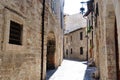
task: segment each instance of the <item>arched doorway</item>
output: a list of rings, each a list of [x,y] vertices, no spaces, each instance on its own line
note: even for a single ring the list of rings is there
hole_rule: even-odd
[[[48,34],[47,45],[47,70],[50,70],[55,68],[55,49],[56,45],[55,36],[53,32],[52,32]]]

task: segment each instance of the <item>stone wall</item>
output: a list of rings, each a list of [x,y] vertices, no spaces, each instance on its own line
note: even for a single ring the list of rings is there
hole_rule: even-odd
[[[96,43],[97,43],[99,44],[95,44],[95,49],[94,49],[96,53],[99,57],[98,56],[98,61],[97,61],[99,66],[100,72],[100,76],[101,80],[118,80],[117,76],[117,72],[119,72],[120,66],[118,70],[117,68],[115,67],[120,65],[117,63],[120,63],[120,58],[117,62],[116,58],[117,59],[119,55],[119,49],[120,51],[119,46],[120,46],[119,43],[119,15],[120,11],[119,9],[120,1],[118,0],[103,0],[105,1],[101,0],[95,0],[95,5],[98,1],[99,9],[99,16],[97,18],[97,25],[95,25],[95,29],[94,30],[95,34],[94,34],[96,39],[94,39]],[[115,38],[118,34],[118,50],[116,49],[117,47]],[[115,18],[116,20],[117,29],[115,32]],[[114,33],[117,32],[117,35]],[[118,51],[118,55],[117,53]]]
[[[0,3],[0,14],[1,16],[0,21],[1,27],[0,25],[1,33],[1,37],[0,35],[1,43],[0,58],[1,62],[0,67],[0,79],[3,80],[31,80],[35,79],[36,80],[40,80],[40,60],[41,62],[40,58],[41,40],[40,36],[41,36],[41,15],[38,14],[41,14],[42,6],[41,2],[37,1],[28,0],[24,1],[16,0],[18,1],[12,0],[11,1],[5,0],[1,0]],[[11,20],[18,23],[23,25],[22,41],[22,45],[18,45],[10,44],[9,43],[10,22]],[[36,8],[37,7],[39,8]]]
[[[41,71],[41,29],[42,27],[41,28],[42,15],[41,17],[42,9],[42,5],[40,1],[38,0],[0,0],[0,80],[40,80],[41,76],[40,77]],[[46,70],[46,55],[47,37],[47,33],[48,35],[50,31],[53,31],[56,39],[56,51],[55,55],[56,55],[55,59],[56,63],[55,63],[57,68],[60,63],[61,63],[62,55],[61,57],[62,51],[61,47],[62,45],[62,33],[61,35],[62,30],[60,26],[60,22],[58,18],[56,18],[56,15],[52,13],[49,11],[51,10],[50,7],[50,5],[46,4],[46,5],[50,10],[49,10],[47,10],[46,14],[45,27],[45,32],[44,53],[44,68],[43,75],[45,80]],[[23,26],[22,37],[22,45],[18,45],[12,44],[9,43],[10,25],[10,21],[13,21],[22,25]]]
[[[44,55],[43,71],[43,79],[45,79],[46,75],[46,70],[47,72],[46,68],[47,64],[46,65],[47,61],[47,53],[48,55],[47,50],[47,44],[50,39],[53,38],[54,35],[55,45],[56,43],[55,48],[55,53],[53,53],[54,55],[53,54],[54,58],[53,56],[54,60],[54,65],[56,69],[61,63],[63,59],[63,28],[61,28],[60,13],[60,5],[61,5],[60,1],[54,0],[56,2],[53,2],[57,4],[55,4],[55,8],[54,10],[56,11],[52,11],[51,6],[51,1],[48,1],[47,5],[46,3],[45,12],[45,28],[44,35],[45,33],[44,40],[44,52],[43,57]],[[52,32],[52,36],[49,36],[49,34],[51,34]]]
[[[83,18],[83,15],[79,13],[71,15],[65,15],[64,18],[64,27],[65,25],[64,30],[64,35],[65,33],[64,38],[64,57],[66,58],[80,60],[86,60],[87,56],[87,44],[86,40],[87,42],[86,37],[86,27],[85,29],[86,25],[86,21],[87,22],[85,18]],[[81,32],[83,33],[82,38],[83,36],[83,40],[80,40],[80,32]],[[83,54],[80,54],[80,47],[83,47]],[[71,52],[71,48],[72,50],[72,55]],[[68,49],[68,54],[67,52]],[[72,37],[72,41],[71,39]]]
[[[79,29],[69,33],[64,36],[64,54],[65,58],[77,60],[87,60],[87,45],[86,32],[86,28],[81,28]],[[83,54],[80,54],[80,47],[83,47]],[[83,39],[81,41],[80,38],[80,32],[82,32],[83,36],[82,34]],[[68,55],[66,51],[66,50],[68,50]],[[72,48],[72,52],[71,54],[71,50]],[[72,41],[71,39],[72,37]]]

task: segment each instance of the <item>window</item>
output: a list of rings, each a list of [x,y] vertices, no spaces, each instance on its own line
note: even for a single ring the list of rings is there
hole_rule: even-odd
[[[72,40],[72,35],[71,37],[71,42]]]
[[[99,16],[99,14],[98,3],[96,3],[96,9],[95,16]]]
[[[22,45],[22,32],[23,28],[22,25],[19,24],[15,22],[11,21],[10,22],[10,28],[9,41],[10,44],[21,45]]]
[[[82,56],[83,52],[83,47],[80,47],[80,53]]]
[[[66,43],[68,43],[68,38],[66,36]]]
[[[66,49],[66,55],[68,55],[68,49]]]
[[[71,55],[72,53],[72,47],[71,49]]]
[[[51,0],[51,8],[54,13],[54,0]]]
[[[83,40],[83,34],[84,33],[80,32],[80,40]]]
[[[98,23],[97,18],[99,15],[99,10],[98,3],[96,3],[95,14],[95,25],[97,28],[98,24],[97,26]]]
[[[51,8],[53,13],[57,13],[55,12],[56,2],[54,0],[51,0]]]
[[[90,38],[90,47],[92,47],[92,40]]]

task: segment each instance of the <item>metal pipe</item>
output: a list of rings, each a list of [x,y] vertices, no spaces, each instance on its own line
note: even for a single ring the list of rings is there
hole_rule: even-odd
[[[87,31],[86,37],[87,41],[86,39],[87,43],[86,47],[87,45],[87,55],[86,53],[87,60],[88,62],[88,33]],[[84,16],[83,18],[86,19],[87,23],[88,21],[87,22],[88,18]],[[88,22],[87,25],[88,27]]]
[[[42,19],[41,23],[42,23],[41,36],[42,40],[40,41],[42,42],[41,45],[41,80],[43,80],[43,67],[44,67],[43,63],[44,59],[44,54],[43,56],[44,52],[44,23],[45,11],[45,0],[43,0],[42,6],[43,4],[42,15]]]

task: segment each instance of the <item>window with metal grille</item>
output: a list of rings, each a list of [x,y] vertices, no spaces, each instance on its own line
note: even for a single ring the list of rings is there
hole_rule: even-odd
[[[22,36],[23,26],[18,23],[14,22],[15,21],[10,21],[10,28],[9,41],[10,44],[21,45],[22,45]]]

